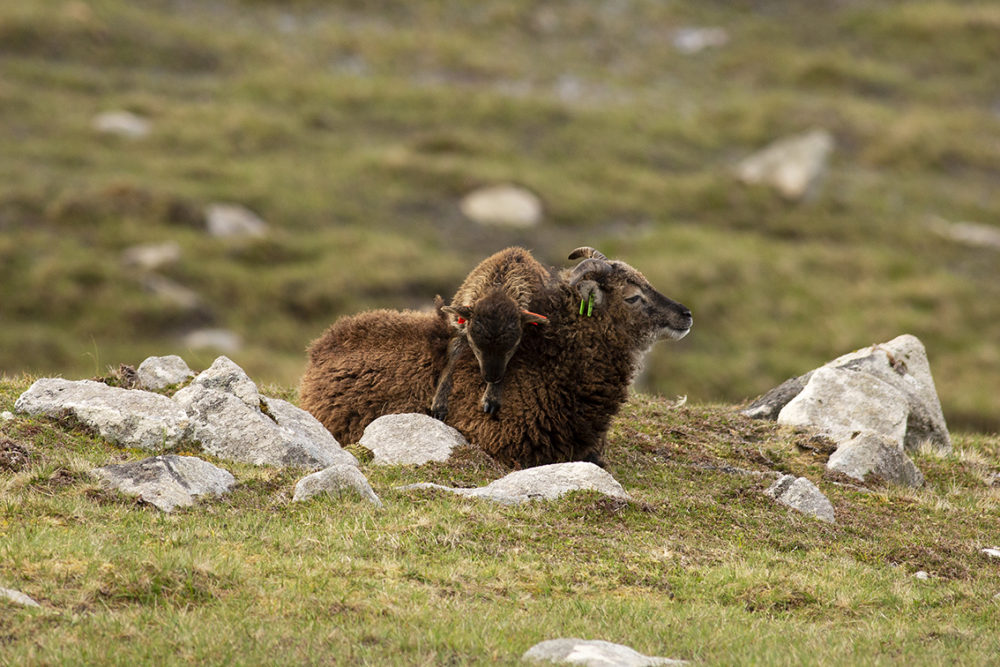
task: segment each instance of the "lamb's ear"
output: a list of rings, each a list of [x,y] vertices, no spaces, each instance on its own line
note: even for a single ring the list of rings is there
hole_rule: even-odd
[[[592,297],[593,308],[598,308],[603,304],[604,296],[604,291],[596,280],[579,280],[575,286],[578,293],[583,301],[589,303]]]
[[[546,316],[531,312],[532,311],[522,310],[521,315],[521,319],[522,325],[532,324],[533,325],[544,325],[548,323],[548,319]]]
[[[459,320],[458,324],[464,324],[471,317],[472,309],[470,306],[443,306],[440,311],[453,316]]]

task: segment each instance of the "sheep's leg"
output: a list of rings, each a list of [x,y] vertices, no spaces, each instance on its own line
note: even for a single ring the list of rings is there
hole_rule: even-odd
[[[452,338],[449,342],[446,367],[440,376],[431,408],[431,414],[434,418],[442,421],[446,419],[448,411],[448,399],[452,389],[454,365],[466,346],[464,336],[459,335]]]
[[[491,383],[487,381],[487,386],[482,398],[481,404],[484,412],[496,418],[501,406],[501,395],[500,382]]]

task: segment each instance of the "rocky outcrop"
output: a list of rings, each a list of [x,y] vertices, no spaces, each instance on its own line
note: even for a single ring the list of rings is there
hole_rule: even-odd
[[[134,495],[166,512],[170,512],[179,506],[191,506],[197,497],[205,495],[221,495],[229,490],[235,482],[233,475],[226,471],[196,457],[168,455],[150,458],[136,462],[110,465],[94,469],[91,473],[107,487],[116,489],[128,495]]]

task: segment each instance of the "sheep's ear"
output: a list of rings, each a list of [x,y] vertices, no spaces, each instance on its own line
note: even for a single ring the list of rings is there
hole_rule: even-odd
[[[548,319],[546,316],[531,312],[532,311],[522,310],[521,317],[522,325],[532,324],[533,325],[544,325],[548,323]]]
[[[462,328],[464,328],[465,323],[470,319],[472,311],[471,306],[442,306],[441,311],[456,318],[457,321],[452,323]]]
[[[576,283],[576,288],[582,300],[589,303],[592,297],[593,307],[598,307],[602,306],[604,298],[604,291],[596,281],[592,280],[581,280]]]

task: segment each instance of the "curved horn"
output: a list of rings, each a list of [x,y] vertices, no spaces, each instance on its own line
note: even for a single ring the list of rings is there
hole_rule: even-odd
[[[608,258],[602,253],[594,248],[585,246],[577,248],[570,253],[568,259],[587,258],[592,258],[602,260],[607,260]]]
[[[574,286],[587,275],[596,274],[600,275],[610,272],[612,268],[610,264],[603,260],[594,258],[583,259],[574,269],[569,280],[569,286]]]

